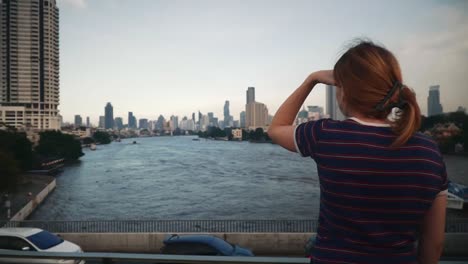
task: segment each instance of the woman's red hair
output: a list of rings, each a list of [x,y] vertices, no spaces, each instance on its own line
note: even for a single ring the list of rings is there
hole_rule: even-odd
[[[398,113],[398,118],[392,122],[392,126],[393,130],[397,136],[391,146],[396,147],[404,145],[415,132],[419,129],[421,121],[420,110],[414,92],[404,85],[394,93],[392,97],[385,103],[383,109],[378,109],[377,105],[385,98],[392,88],[395,82],[403,83],[402,76],[399,64],[394,55],[388,50],[369,41],[360,41],[357,45],[353,46],[344,53],[337,62],[334,67],[334,77],[338,87],[342,88],[343,96],[342,106],[348,111],[357,112],[366,117],[380,119],[386,119],[389,114],[392,110],[390,106],[393,104],[397,104],[400,98],[406,102]]]

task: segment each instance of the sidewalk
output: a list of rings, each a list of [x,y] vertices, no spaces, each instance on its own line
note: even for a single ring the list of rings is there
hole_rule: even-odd
[[[54,180],[54,177],[50,176],[29,174],[25,174],[27,175],[22,175],[23,178],[22,183],[18,184],[17,190],[13,193],[9,193],[9,198],[11,202],[11,218],[28,203],[30,199],[34,197],[45,188],[48,184]],[[0,223],[8,221],[6,209],[3,202],[0,205]],[[27,196],[30,191],[31,196]],[[3,197],[4,193],[1,193],[1,197]]]

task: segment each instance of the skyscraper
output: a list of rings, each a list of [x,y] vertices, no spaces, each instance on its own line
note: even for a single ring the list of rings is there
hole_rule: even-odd
[[[75,128],[77,128],[81,126],[82,126],[82,117],[79,115],[75,115],[74,120],[74,124]]]
[[[230,122],[231,118],[229,108],[230,104],[228,100],[225,101],[224,110],[224,127],[228,127],[230,126]]]
[[[0,121],[19,128],[27,126],[38,130],[53,129],[60,130],[59,103],[59,12],[55,0],[44,1],[39,0],[1,0],[0,5],[0,56],[1,60],[0,69],[0,112],[5,113],[0,115]]]
[[[440,102],[440,91],[439,93],[440,86],[438,85],[434,85],[429,87],[428,104],[428,116],[438,115],[443,113],[443,108]]]
[[[139,129],[148,129],[148,119],[144,118],[140,119],[139,120]]]
[[[240,126],[241,128],[245,128],[246,122],[246,112],[244,111],[243,110],[240,114]]]
[[[161,115],[160,115],[157,120],[156,125],[156,130],[162,131],[164,129],[165,123],[165,118]]]
[[[105,129],[113,129],[114,125],[113,108],[110,102],[108,102],[105,107]]]
[[[123,128],[123,118],[121,117],[116,117],[114,121],[115,128],[118,130],[124,129]]]
[[[246,99],[245,122],[245,127],[249,129],[255,129],[259,127],[266,127],[268,122],[268,111],[267,107],[263,104],[255,101],[255,87],[248,87],[246,94]]]
[[[90,118],[88,115],[86,118],[86,127],[89,128],[90,126]]]
[[[103,116],[99,116],[99,128],[105,128],[105,117]]]
[[[247,104],[253,102],[255,102],[255,88],[253,87],[248,87],[248,90],[246,92],[246,102]]]
[[[130,128],[135,129],[136,127],[136,118],[133,114],[133,112],[128,112],[128,128]]]
[[[268,111],[267,106],[262,103],[256,102],[252,102],[246,105],[246,128],[251,129],[255,129],[259,127],[263,128],[267,126],[268,122]]]
[[[327,113],[330,117],[331,119],[338,120],[344,120],[345,118],[344,114],[341,111],[338,104],[336,97],[336,88],[335,86],[327,85],[326,88],[326,105]]]

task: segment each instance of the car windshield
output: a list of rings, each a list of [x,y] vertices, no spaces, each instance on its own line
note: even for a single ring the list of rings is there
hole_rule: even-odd
[[[35,234],[27,237],[28,240],[40,249],[43,250],[48,249],[57,245],[63,242],[63,239],[53,234],[46,231],[42,231],[40,232]]]

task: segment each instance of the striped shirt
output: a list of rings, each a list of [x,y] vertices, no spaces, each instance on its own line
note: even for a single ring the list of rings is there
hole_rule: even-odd
[[[371,124],[365,123],[355,118],[338,121],[326,119],[304,123],[297,126],[295,130],[295,141],[297,152],[303,156],[313,158],[317,165],[321,192],[319,222],[316,243],[312,256],[312,263],[417,263],[417,255],[415,245],[417,233],[425,214],[429,209],[436,196],[447,189],[447,176],[444,162],[435,142],[421,133],[414,134],[405,145],[395,149],[389,147],[396,137],[388,125]]]

